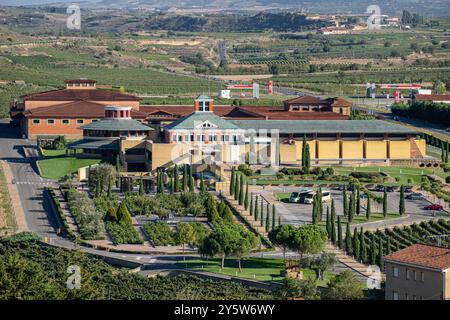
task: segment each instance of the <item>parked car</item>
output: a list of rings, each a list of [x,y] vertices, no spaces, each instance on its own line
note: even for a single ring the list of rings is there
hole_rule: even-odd
[[[374,187],[373,190],[374,191],[383,192],[385,187],[382,185],[378,185]]]
[[[408,195],[407,194],[406,199],[411,200],[424,200],[425,198],[425,196],[423,194],[419,193],[412,193]]]
[[[389,192],[394,192],[399,188],[395,186],[390,186],[386,188],[386,191]]]
[[[314,197],[316,194],[316,192],[310,192],[305,196],[304,201],[305,204],[313,204],[314,198]],[[322,191],[322,202],[328,202],[332,200],[330,191]]]
[[[426,210],[439,211],[443,210],[443,206],[438,204],[432,204],[430,205],[425,207],[424,209]]]
[[[299,203],[304,202],[305,196],[313,191],[311,190],[302,190],[298,192],[294,192],[290,195],[289,202],[292,203]]]
[[[410,186],[408,186],[404,188],[404,192],[407,193],[412,193],[413,191],[412,187]]]

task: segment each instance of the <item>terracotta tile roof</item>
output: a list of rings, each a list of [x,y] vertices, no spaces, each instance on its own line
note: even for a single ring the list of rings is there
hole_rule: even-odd
[[[332,107],[349,107],[353,106],[353,103],[344,99],[339,97],[340,98],[331,98],[326,100],[328,100]]]
[[[293,104],[319,104],[317,105],[324,104],[328,104],[328,102],[319,98],[312,96],[304,95],[306,96],[298,97],[284,101],[284,103]]]
[[[416,244],[396,252],[389,255],[385,256],[385,261],[389,261],[421,266],[434,269],[443,270],[450,268],[450,248],[439,247],[435,246],[420,244]]]
[[[450,94],[438,95],[437,94],[427,95],[416,94],[414,97],[416,100],[423,101],[450,101]]]
[[[22,97],[24,101],[30,100],[31,101],[75,101],[79,100],[94,101],[138,101],[141,99],[133,95],[126,94],[115,91],[110,90],[88,89],[63,89],[57,90],[49,91],[27,95]]]
[[[41,107],[29,110],[23,112],[24,116],[28,118],[103,118],[105,105],[88,101],[76,101],[74,102],[66,103],[45,107]],[[132,118],[142,119],[146,119],[146,114],[136,110],[132,110]]]

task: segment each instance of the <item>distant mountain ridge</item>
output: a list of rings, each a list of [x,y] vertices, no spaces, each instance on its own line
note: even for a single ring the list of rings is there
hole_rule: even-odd
[[[413,12],[419,12],[424,15],[441,16],[450,16],[450,8],[448,0],[347,0],[343,1],[329,0],[250,0],[246,1],[238,0],[130,0],[82,0],[78,1],[74,0],[0,0],[0,5],[19,6],[53,5],[58,6],[65,6],[69,3],[78,3],[83,8],[141,9],[167,9],[171,8],[182,9],[204,9],[227,10],[264,10],[264,8],[272,10],[278,8],[283,9],[294,8],[298,9],[301,8],[307,12],[322,13],[363,13],[369,5],[375,4],[380,6],[382,14],[400,14],[404,8]]]

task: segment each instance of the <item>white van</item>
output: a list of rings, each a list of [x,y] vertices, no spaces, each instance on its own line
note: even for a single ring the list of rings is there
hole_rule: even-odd
[[[314,198],[314,197],[316,194],[316,192],[310,192],[305,196],[304,201],[305,204],[313,204]],[[332,200],[330,191],[322,191],[322,202],[329,202]]]
[[[290,203],[299,203],[304,202],[305,196],[312,192],[312,190],[306,190],[302,189],[297,192],[293,192],[290,197],[289,200]]]

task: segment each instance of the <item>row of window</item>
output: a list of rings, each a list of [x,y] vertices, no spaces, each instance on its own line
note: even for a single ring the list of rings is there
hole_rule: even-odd
[[[61,122],[61,124],[65,125],[69,125],[71,122],[71,120],[67,119],[62,119]],[[56,122],[56,120],[54,119],[47,119],[47,124],[50,125],[54,125]],[[41,119],[33,119],[32,122],[34,125],[38,125],[41,124]],[[77,125],[81,125],[84,124],[84,120],[82,119],[77,119],[76,122]],[[91,121],[93,122],[97,122],[98,120],[95,119]]]
[[[89,83],[83,82],[81,83],[67,83],[67,86],[70,87],[81,87],[79,86],[86,87],[94,87],[95,84],[93,83]]]
[[[419,281],[424,282],[425,280],[425,276],[424,272],[420,272],[420,279],[419,276],[419,272],[418,272],[415,270],[406,269],[405,275],[405,279],[408,280]],[[399,276],[399,268],[394,266],[392,270],[392,276],[396,278],[400,277]]]
[[[206,140],[206,135],[204,134],[197,134],[195,137],[194,134],[188,134],[184,135],[174,134],[172,137],[172,141],[175,142],[191,142],[195,141],[200,142],[205,142]],[[223,142],[236,142],[238,141],[240,136],[238,135],[220,135],[220,141]],[[218,135],[208,135],[208,141],[213,142],[217,142],[218,140]],[[184,136],[184,141],[183,139]]]
[[[407,293],[405,293],[405,300],[423,300],[423,298],[422,296],[410,295]],[[399,292],[395,291],[393,291],[392,294],[393,300],[398,300],[400,299]]]

